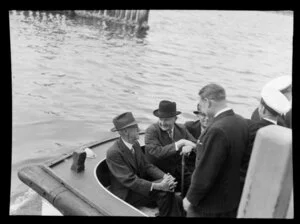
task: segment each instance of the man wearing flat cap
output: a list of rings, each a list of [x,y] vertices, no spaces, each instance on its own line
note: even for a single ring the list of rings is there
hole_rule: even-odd
[[[292,95],[291,96],[292,88],[292,77],[288,75],[284,75],[286,76],[282,76],[275,78],[266,84],[263,88],[271,88],[275,89],[279,91],[287,98],[291,105]],[[283,114],[277,118],[277,124],[281,126],[291,128],[291,109],[284,114]],[[253,121],[259,121],[260,119],[259,113],[258,112],[258,108],[256,108],[252,114],[251,119]]]
[[[241,191],[243,188],[244,184],[252,151],[253,146],[255,139],[257,131],[261,128],[270,125],[279,125],[278,122],[282,115],[288,112],[291,106],[290,103],[284,94],[282,94],[279,90],[267,85],[263,89],[261,92],[261,98],[260,103],[258,108],[258,112],[260,119],[257,121],[248,120],[249,126],[249,145],[246,150],[243,156],[241,168]]]
[[[143,206],[147,206],[150,202],[155,202],[159,209],[159,216],[183,216],[184,214],[182,204],[182,199],[174,193],[174,189],[176,183],[171,175],[167,174],[146,160],[145,156],[137,140],[139,139],[139,130],[138,125],[130,111],[119,115],[114,118],[113,121],[115,127],[110,130],[113,131],[118,131],[120,138],[116,140],[112,146],[107,150],[106,157],[106,161],[111,174],[110,177],[111,185],[109,190],[117,196],[136,207]]]
[[[185,157],[187,166],[184,166],[184,181],[183,179],[184,189],[179,189],[182,185],[182,171],[181,154],[189,155],[196,145],[196,139],[191,135],[183,124],[179,124],[175,122],[178,116],[181,112],[176,110],[176,103],[166,100],[162,100],[159,104],[159,108],[153,111],[154,115],[159,118],[157,123],[152,124],[146,129],[145,138],[145,153],[148,160],[165,172],[170,174],[175,177],[176,181],[179,183],[174,191],[181,191],[184,197],[190,183],[191,170],[194,168],[194,161],[189,161],[189,156]],[[191,160],[193,160],[192,156]]]

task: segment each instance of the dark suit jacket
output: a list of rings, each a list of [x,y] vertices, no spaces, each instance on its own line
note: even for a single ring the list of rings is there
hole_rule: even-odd
[[[270,125],[274,125],[273,123],[267,120],[263,119],[258,121],[254,121],[249,119],[246,119],[248,123],[249,133],[249,143],[245,151],[242,159],[241,170],[241,181],[243,186],[246,176],[248,167],[250,160],[253,147],[253,146],[257,132],[260,128]]]
[[[111,182],[110,191],[120,198],[125,200],[130,190],[145,196],[149,196],[149,192],[152,184],[151,180],[155,180],[163,178],[164,173],[159,169],[147,161],[138,142],[134,144],[135,153],[134,156],[124,143],[120,137],[108,150],[106,154],[106,161],[108,166],[111,173]]]
[[[292,113],[292,109],[291,109],[286,113],[285,118],[286,127],[291,128],[292,128],[292,117],[291,119],[292,114],[290,113]]]
[[[201,125],[200,120],[195,120],[197,121],[188,121],[184,124],[185,126],[188,130],[193,136],[196,140],[197,139],[200,137],[201,131]]]
[[[291,109],[290,109],[285,116],[279,116],[278,119],[277,124],[284,127],[291,128]],[[260,120],[259,114],[258,112],[258,108],[256,108],[253,112],[251,116],[251,120],[257,122],[261,121]]]
[[[197,152],[196,167],[193,174],[190,187],[186,197],[197,210],[203,212],[210,214],[221,213],[231,211],[237,208],[239,204],[240,194],[240,168],[242,156],[248,143],[249,134],[246,120],[242,117],[234,113],[233,110],[229,110],[222,113],[215,118],[213,120],[210,126],[205,130],[200,138],[200,142],[197,146]]]
[[[162,130],[159,126],[158,123],[154,123],[147,128],[145,134],[145,153],[148,160],[155,165],[165,172],[170,172],[168,173],[174,174],[175,171],[181,163],[181,159],[180,152],[175,150],[175,141],[182,139],[186,139],[192,141],[196,143],[196,139],[191,135],[183,124],[177,124],[176,122],[174,128],[173,141],[169,136],[167,132]]]

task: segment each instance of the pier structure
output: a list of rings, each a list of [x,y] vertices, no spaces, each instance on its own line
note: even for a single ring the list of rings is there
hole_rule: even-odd
[[[98,18],[103,19],[108,21],[112,21],[117,23],[129,25],[136,27],[139,29],[145,29],[145,30],[149,29],[148,22],[149,14],[149,10],[75,10],[73,11],[69,11],[69,13],[77,16],[88,17]]]

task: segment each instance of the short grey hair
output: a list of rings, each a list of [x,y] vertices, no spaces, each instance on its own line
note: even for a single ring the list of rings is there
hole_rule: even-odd
[[[225,89],[221,86],[217,84],[213,83],[211,83],[201,88],[201,89],[198,94],[203,99],[207,98],[208,99],[217,101],[221,101],[226,99],[226,94]]]

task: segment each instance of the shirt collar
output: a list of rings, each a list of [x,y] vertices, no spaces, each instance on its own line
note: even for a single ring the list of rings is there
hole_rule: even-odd
[[[276,125],[277,125],[277,121],[267,118],[263,118],[263,119],[268,121]]]
[[[121,138],[124,143],[128,148],[129,149],[131,150],[132,149],[132,145],[134,145],[127,142],[121,137]]]
[[[223,109],[222,109],[215,114],[214,117],[214,118],[218,116],[220,114],[226,111],[231,110],[231,108],[227,107]]]

